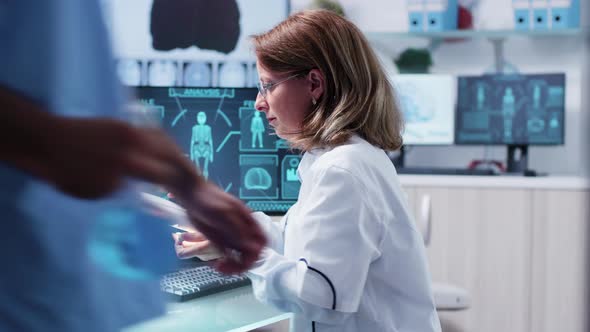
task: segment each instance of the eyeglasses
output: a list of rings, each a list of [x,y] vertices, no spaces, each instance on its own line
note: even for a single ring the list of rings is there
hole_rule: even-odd
[[[262,83],[260,80],[256,85],[258,89],[260,94],[265,98],[266,98],[269,90],[275,86],[285,82],[301,75],[301,73],[297,73],[277,82]]]

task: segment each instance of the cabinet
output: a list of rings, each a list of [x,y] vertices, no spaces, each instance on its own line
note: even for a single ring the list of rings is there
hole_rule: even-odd
[[[457,285],[468,290],[471,296],[471,307],[465,311],[439,312],[444,331],[460,332],[467,331],[489,332],[504,331],[584,331],[587,308],[585,301],[588,281],[586,267],[589,247],[585,244],[588,237],[588,204],[590,197],[584,183],[580,188],[546,188],[535,178],[527,186],[526,179],[513,179],[467,178],[426,176],[419,180],[400,176],[410,204],[416,215],[423,199],[429,196],[431,207],[431,237],[427,252],[433,280]],[[549,181],[549,187],[561,183]]]
[[[588,191],[573,190],[569,191],[551,190],[536,190],[532,193],[535,203],[533,213],[535,222],[533,226],[532,265],[531,331],[543,332],[556,331],[587,331],[590,326],[588,318],[590,294],[589,289],[589,280],[590,264],[588,239],[590,235],[590,216],[588,210],[590,199]]]

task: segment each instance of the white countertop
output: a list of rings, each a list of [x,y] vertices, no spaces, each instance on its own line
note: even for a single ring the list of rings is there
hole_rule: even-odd
[[[437,187],[501,188],[536,189],[569,190],[586,190],[590,189],[590,179],[582,177],[570,176],[543,176],[535,177],[513,176],[458,176],[436,175],[405,175],[399,175],[401,185],[406,186]]]

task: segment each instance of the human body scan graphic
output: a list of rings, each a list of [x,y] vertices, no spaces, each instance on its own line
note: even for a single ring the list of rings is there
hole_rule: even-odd
[[[477,110],[483,110],[485,106],[485,89],[484,85],[480,84],[477,88]]]
[[[532,145],[560,145],[564,143],[565,87],[566,80],[564,73],[549,73],[545,74],[500,74],[477,76],[459,76],[458,81],[458,89],[455,144]]]
[[[144,111],[159,117],[161,127],[171,136],[194,166],[210,182],[242,200],[254,211],[263,211],[268,214],[283,214],[294,204],[299,192],[300,184],[296,171],[301,155],[284,141],[269,133],[269,127],[265,116],[254,108],[255,100],[258,93],[258,88],[161,87],[152,87],[142,86],[135,89],[140,103]]]
[[[207,115],[202,111],[197,114],[197,124],[192,129],[191,145],[190,147],[191,159],[199,170],[201,170],[203,176],[207,179],[209,174],[208,169],[209,163],[212,163],[214,159],[214,151],[212,134],[210,125],[206,125]],[[203,161],[203,167],[200,166],[199,161],[202,157]]]
[[[513,118],[515,114],[515,100],[512,88],[507,87],[504,94],[503,99],[503,108],[502,110],[504,118],[504,137],[506,141],[512,141],[512,128]]]
[[[256,142],[257,140],[258,142],[258,146],[263,149],[263,134],[265,131],[265,127],[259,111],[255,111],[257,112],[254,112],[254,116],[252,119],[250,129],[252,136],[252,148],[255,148]]]

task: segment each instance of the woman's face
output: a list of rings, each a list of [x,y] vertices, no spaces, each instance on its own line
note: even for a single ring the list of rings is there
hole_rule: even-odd
[[[257,61],[257,69],[262,86],[274,83],[281,82],[269,88],[264,96],[259,92],[256,99],[255,108],[260,111],[264,112],[269,123],[275,129],[276,135],[288,141],[289,138],[301,132],[303,120],[307,116],[311,109],[312,99],[309,83],[305,75],[289,78],[290,74],[283,74],[272,71],[262,65],[260,61]]]

